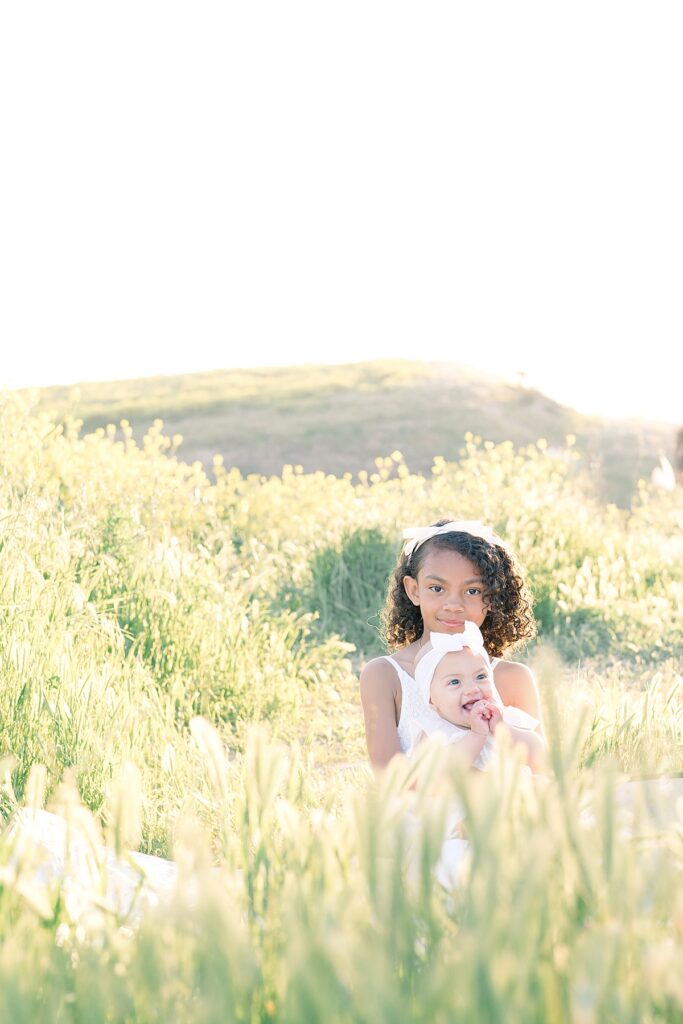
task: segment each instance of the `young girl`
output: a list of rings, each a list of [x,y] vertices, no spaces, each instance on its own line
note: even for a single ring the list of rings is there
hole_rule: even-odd
[[[404,531],[405,544],[390,584],[384,612],[385,635],[395,654],[373,659],[362,669],[360,683],[368,750],[372,765],[377,769],[386,765],[392,757],[409,749],[411,733],[423,707],[414,678],[415,659],[431,633],[462,633],[468,620],[479,626],[491,663],[495,684],[504,705],[516,707],[542,721],[538,691],[530,669],[519,663],[499,660],[509,647],[533,636],[535,631],[530,599],[520,567],[501,539],[489,528],[478,522],[441,520],[432,526]]]
[[[513,743],[523,748],[527,765],[533,772],[543,769],[544,743],[534,730],[539,724],[537,720],[518,708],[504,707],[495,685],[490,660],[484,647],[482,634],[474,622],[466,621],[462,634],[431,633],[428,641],[418,654],[415,664],[415,681],[421,704],[421,713],[416,719],[412,730],[410,754],[422,739],[438,735],[449,744],[456,744],[459,757],[464,763],[480,770],[488,770],[495,756],[494,736],[506,731]]]

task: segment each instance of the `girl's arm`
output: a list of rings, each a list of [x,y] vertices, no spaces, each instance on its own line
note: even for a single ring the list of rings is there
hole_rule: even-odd
[[[546,745],[541,735],[537,731],[523,729],[508,725],[513,741],[526,747],[527,763],[533,774],[541,774],[547,771]]]
[[[488,724],[492,733],[499,734],[501,730],[506,730],[514,743],[525,747],[528,766],[534,774],[542,773],[547,769],[546,758],[546,745],[542,735],[533,729],[516,726],[504,720],[504,710],[495,702],[487,702],[490,712],[490,716]]]
[[[543,715],[539,692],[533,673],[526,665],[516,662],[500,662],[496,667],[494,673],[495,683],[504,705],[512,705],[528,713],[538,720],[540,724],[537,731],[544,736]]]
[[[374,659],[365,665],[360,676],[360,692],[365,721],[366,742],[371,765],[375,770],[385,767],[394,756],[401,753],[396,720],[396,688],[399,684],[397,675],[391,664],[384,659]]]

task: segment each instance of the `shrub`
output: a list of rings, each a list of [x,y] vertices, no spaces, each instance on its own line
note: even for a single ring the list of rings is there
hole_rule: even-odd
[[[343,535],[340,544],[330,546],[315,554],[311,563],[311,583],[303,601],[311,610],[318,613],[320,629],[326,634],[335,633],[354,645],[359,652],[373,655],[381,650],[382,642],[379,636],[379,610],[383,604],[389,577],[396,560],[396,546],[377,528],[361,529]]]

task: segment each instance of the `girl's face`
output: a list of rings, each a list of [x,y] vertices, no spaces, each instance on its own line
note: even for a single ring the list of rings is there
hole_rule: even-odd
[[[437,665],[430,688],[430,702],[441,717],[455,725],[470,728],[470,714],[474,704],[483,699],[494,700],[490,666],[481,654],[475,654],[467,647],[461,651],[447,653]]]
[[[477,567],[464,556],[453,550],[432,547],[427,553],[415,578],[408,576],[404,577],[404,587],[409,598],[421,611],[425,635],[432,631],[452,634],[463,632],[465,621],[471,621],[480,627],[485,619],[487,611],[484,595],[484,581]]]

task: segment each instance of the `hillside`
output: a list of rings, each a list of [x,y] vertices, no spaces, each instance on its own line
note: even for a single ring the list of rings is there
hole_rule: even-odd
[[[374,469],[374,458],[399,449],[413,472],[429,472],[434,455],[456,459],[466,431],[495,442],[510,440],[518,446],[544,438],[552,445],[563,444],[567,434],[575,434],[584,464],[605,500],[627,506],[639,478],[648,476],[661,454],[673,455],[673,429],[666,423],[611,420],[585,416],[533,390],[458,364],[434,364],[394,360],[342,365],[232,370],[42,389],[39,404],[60,416],[70,415],[83,420],[84,432],[127,419],[140,439],[156,417],[164,421],[164,433],[183,435],[180,457],[187,461],[201,460],[209,469],[214,454],[222,454],[225,464],[247,473],[279,474],[284,464],[301,464],[307,472],[319,469],[336,475]]]
[[[90,1024],[166,1021],[268,1024],[483,1021],[681,1023],[683,872],[681,773],[683,769],[683,493],[647,489],[628,511],[602,505],[572,475],[573,461],[541,444],[523,449],[465,441],[465,455],[425,478],[410,474],[397,455],[368,481],[293,472],[265,479],[217,471],[215,480],[170,455],[158,427],[140,448],[104,432],[59,431],[21,395],[0,395],[0,522],[1,576],[0,798],[0,1022]],[[360,661],[384,651],[378,616],[405,524],[427,522],[454,505],[465,520],[480,515],[500,528],[526,570],[540,638],[518,653],[538,677],[550,755],[542,780],[528,775],[503,730],[491,771],[473,771],[438,744],[425,743],[375,778],[369,770],[357,671]],[[465,808],[464,837],[453,837],[454,807]]]

